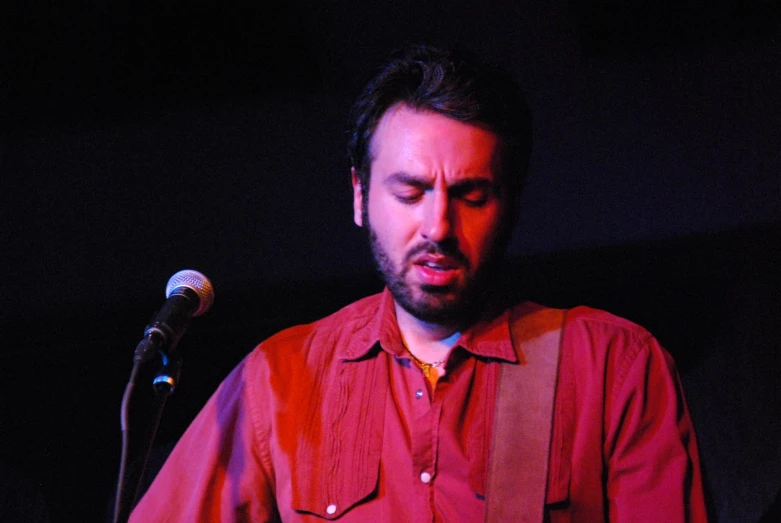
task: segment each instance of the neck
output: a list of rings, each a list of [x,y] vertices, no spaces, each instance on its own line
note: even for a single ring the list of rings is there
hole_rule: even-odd
[[[394,300],[394,307],[398,326],[405,346],[419,360],[430,363],[436,361],[446,359],[462,333],[472,325],[478,322],[492,317],[509,304],[508,300],[514,298],[514,293],[507,285],[496,285],[497,281],[493,279],[485,285],[486,290],[478,296],[473,297],[473,303],[477,302],[482,305],[474,309],[474,315],[466,315],[472,319],[459,323],[436,323],[423,321],[413,315],[401,306]]]
[[[437,361],[446,358],[460,336],[459,326],[424,322],[415,317],[396,303],[395,308],[398,326],[405,345],[410,352],[419,359],[425,362]]]

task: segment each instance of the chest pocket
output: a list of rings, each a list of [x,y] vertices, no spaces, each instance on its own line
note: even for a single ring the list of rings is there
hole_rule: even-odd
[[[369,361],[340,361],[338,373],[328,390],[322,390],[321,401],[311,401],[307,408],[321,410],[318,416],[307,414],[306,419],[320,419],[318,424],[303,424],[302,443],[299,445],[292,473],[292,508],[298,512],[308,513],[330,520],[339,518],[360,502],[374,495],[377,491],[387,395],[388,379],[387,361],[382,356]]]
[[[340,518],[352,508],[375,495],[378,486],[379,472],[379,454],[375,459],[371,456],[350,473],[346,465],[349,460],[339,463],[326,464],[333,472],[327,471],[322,476],[326,476],[322,481],[318,481],[315,474],[309,477],[296,473],[293,477],[293,508],[296,512],[307,513],[329,520]]]

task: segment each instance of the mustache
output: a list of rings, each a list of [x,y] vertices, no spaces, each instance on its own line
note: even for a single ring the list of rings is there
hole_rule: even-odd
[[[405,256],[404,265],[408,267],[413,258],[421,254],[430,254],[444,256],[451,258],[457,261],[468,269],[470,269],[470,263],[466,256],[460,251],[455,243],[435,243],[427,242],[414,246]]]

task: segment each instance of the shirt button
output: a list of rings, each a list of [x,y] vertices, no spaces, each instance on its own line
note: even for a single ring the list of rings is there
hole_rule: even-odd
[[[327,514],[332,515],[336,512],[337,508],[335,504],[331,504],[327,506],[326,510]]]
[[[416,399],[420,399],[423,395],[423,391],[421,390],[417,390],[415,393],[415,395]]]
[[[428,484],[431,480],[431,474],[430,474],[426,472],[422,472],[420,476],[421,481],[425,484]]]

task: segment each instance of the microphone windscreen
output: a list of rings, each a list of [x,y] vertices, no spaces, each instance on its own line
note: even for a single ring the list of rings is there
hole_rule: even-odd
[[[198,308],[193,315],[194,318],[207,312],[212,305],[214,300],[214,292],[212,284],[206,276],[199,272],[194,270],[183,270],[176,273],[170,278],[166,287],[166,298],[169,298],[176,288],[186,287],[194,291],[200,299]]]

